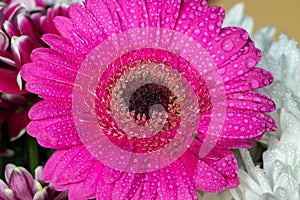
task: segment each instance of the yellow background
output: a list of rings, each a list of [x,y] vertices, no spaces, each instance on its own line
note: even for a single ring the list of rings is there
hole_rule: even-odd
[[[300,0],[244,0],[245,6],[245,14],[254,17],[254,31],[264,26],[273,25],[277,27],[276,35],[275,39],[277,39],[279,34],[283,32],[287,33],[290,38],[295,38],[298,42],[298,47],[300,42]],[[223,7],[227,12],[235,3],[242,2],[241,0],[208,0],[210,5],[219,5]]]

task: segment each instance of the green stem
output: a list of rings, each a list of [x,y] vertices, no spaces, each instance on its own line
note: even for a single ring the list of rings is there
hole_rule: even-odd
[[[29,157],[29,169],[32,174],[34,174],[34,171],[35,169],[38,165],[38,157],[39,155],[37,142],[33,138],[29,137],[28,138],[28,145],[29,149],[28,147]]]

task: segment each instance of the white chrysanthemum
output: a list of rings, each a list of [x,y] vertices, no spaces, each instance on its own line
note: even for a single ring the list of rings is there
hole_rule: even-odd
[[[223,23],[223,27],[232,26],[240,27],[244,29],[249,33],[252,33],[254,24],[253,22],[253,18],[249,16],[245,16],[244,13],[244,7],[245,7],[244,3],[239,3],[235,5],[226,13],[226,15]]]
[[[265,51],[262,60],[257,66],[269,70],[273,74],[274,80],[273,84],[259,91],[264,93],[272,98],[276,104],[277,110],[270,115],[276,120],[278,127],[276,133],[271,135],[275,135],[279,138],[281,137],[288,138],[286,137],[292,138],[292,142],[296,138],[300,138],[300,128],[298,127],[300,123],[300,91],[299,87],[300,83],[300,51],[295,40],[288,40],[288,37],[284,34],[282,34],[279,39],[279,41],[273,41],[271,44],[269,49]],[[266,144],[271,134],[265,134],[265,135],[262,141]],[[289,132],[288,134],[284,134],[285,132]]]
[[[231,191],[235,200],[246,200],[250,199],[257,200],[300,200],[300,161],[299,157],[300,155],[298,149],[293,145],[289,143],[283,142],[273,138],[267,151],[263,155],[263,170],[259,166],[255,166],[248,151],[244,149],[240,151],[246,167],[247,172],[243,170],[239,170],[240,183],[239,187]]]

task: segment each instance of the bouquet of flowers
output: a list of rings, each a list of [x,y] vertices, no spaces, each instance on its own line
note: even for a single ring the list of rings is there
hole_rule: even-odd
[[[223,7],[209,6],[205,0],[123,0],[86,0],[82,1],[28,0],[4,0],[0,5],[0,179],[0,200],[56,200],[65,199],[76,200],[95,199],[99,200],[134,199],[174,199],[267,200],[271,199],[290,200],[300,200],[300,89],[300,51],[295,40],[290,40],[286,34],[282,34],[278,41],[274,41],[275,27],[265,27],[253,34],[253,18],[244,15],[244,3],[237,4],[225,15]]]

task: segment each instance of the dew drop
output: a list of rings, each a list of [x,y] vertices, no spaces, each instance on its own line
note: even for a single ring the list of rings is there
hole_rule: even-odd
[[[211,23],[208,27],[209,32],[210,31],[213,31],[215,28],[216,27],[212,24]]]
[[[245,41],[249,39],[249,34],[246,32],[245,32],[241,34],[241,39]]]
[[[256,54],[259,58],[260,57],[262,56],[262,51],[258,50],[257,49]]]
[[[254,80],[250,80],[250,87],[253,89],[259,88],[259,82],[258,81],[253,79]]]
[[[254,58],[250,57],[246,59],[246,67],[249,68],[253,68],[256,64],[256,60]]]
[[[226,52],[231,52],[229,51],[233,50],[234,46],[235,46],[233,41],[231,39],[227,39],[223,41],[221,45],[221,48]]]

